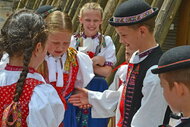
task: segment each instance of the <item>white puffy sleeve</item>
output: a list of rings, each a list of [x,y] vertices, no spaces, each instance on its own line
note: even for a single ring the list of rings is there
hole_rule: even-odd
[[[112,62],[114,65],[116,62],[116,53],[115,49],[116,51],[115,46],[110,36],[105,36],[106,47],[105,48],[101,48],[101,52],[97,55],[102,56],[104,56],[106,60],[106,62]]]
[[[64,116],[65,109],[63,104],[56,91],[51,85],[47,84],[44,84],[36,86],[33,92],[30,103],[29,104],[29,114],[27,118],[27,123],[28,127],[58,127],[63,120]]]
[[[77,79],[75,83],[75,87],[81,87],[79,88],[86,87],[88,84],[92,79],[95,75],[94,74],[92,61],[89,56],[84,53],[83,53],[79,51],[78,50],[77,57],[78,58],[77,61],[78,59],[79,68],[77,76]]]
[[[119,86],[120,84],[121,86],[120,81],[120,79],[123,83],[126,79],[126,77],[128,65],[122,65],[117,71],[115,74],[114,79],[110,86],[109,85],[109,90],[118,90]]]
[[[152,69],[157,67],[157,65],[150,67],[146,74],[143,84],[142,92],[143,96],[141,103],[141,106],[134,116],[132,120],[131,125],[133,127],[158,127],[159,124],[160,126],[163,122],[164,117],[167,106],[167,104],[163,96],[163,90],[160,85],[160,81],[159,77],[151,72]]]
[[[93,119],[94,118],[105,118],[115,116],[118,103],[120,99],[119,99],[123,88],[123,84],[117,91],[107,90],[103,91],[105,92],[101,92],[89,91],[88,94],[88,100],[91,105],[93,105],[92,109],[91,110]]]

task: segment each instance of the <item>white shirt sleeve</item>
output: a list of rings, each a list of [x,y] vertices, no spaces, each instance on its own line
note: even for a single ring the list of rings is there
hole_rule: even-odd
[[[110,86],[109,85],[109,90],[118,90],[120,83],[119,85],[120,79],[123,83],[126,79],[126,76],[128,65],[122,65],[117,71],[115,74],[114,79]]]
[[[77,55],[79,68],[77,76],[77,81],[76,79],[75,87],[81,87],[79,88],[86,87],[88,84],[92,79],[95,75],[94,74],[92,61],[89,56],[83,53],[78,51]]]
[[[65,111],[64,106],[55,89],[51,85],[47,84],[44,84],[36,86],[33,92],[30,103],[29,104],[29,114],[27,118],[27,123],[28,127],[58,127],[63,120]]]
[[[158,65],[154,65],[156,66],[153,66],[148,70],[144,80],[143,85],[142,91],[143,97],[141,102],[141,106],[134,116],[131,123],[131,127],[158,127],[159,124],[160,126],[163,122],[164,117],[167,106],[167,104],[163,96],[163,91],[160,85],[160,81],[158,75],[153,74],[153,73],[150,71]]]
[[[116,51],[115,46],[110,36],[105,36],[106,47],[105,48],[101,48],[101,52],[97,55],[102,56],[104,56],[107,62],[112,62],[114,65],[116,62],[116,53],[115,49]]]
[[[8,62],[9,64],[9,55],[6,53],[5,52],[0,60],[0,70],[3,70],[5,67]]]
[[[111,117],[115,115],[115,110],[116,112],[117,105],[119,101],[120,96],[123,88],[123,85],[121,85],[121,86],[117,91],[107,90],[103,91],[105,92],[101,92],[89,91],[88,94],[88,99],[89,103],[93,105],[92,109],[91,110],[93,119],[94,118],[104,118]]]

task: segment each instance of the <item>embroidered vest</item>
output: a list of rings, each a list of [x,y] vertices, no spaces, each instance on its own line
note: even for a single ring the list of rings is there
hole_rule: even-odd
[[[122,99],[121,102],[120,106],[121,108],[123,104],[124,106],[123,112],[123,119],[119,121],[118,126],[127,127],[131,127],[131,122],[134,115],[140,107],[141,105],[141,100],[143,96],[142,93],[143,81],[147,72],[148,69],[154,65],[157,65],[160,57],[162,54],[162,52],[160,47],[156,47],[156,48],[151,51],[151,52],[144,60],[137,64],[133,64],[132,66],[131,74],[128,74],[127,75],[128,80],[125,81],[128,81],[124,89],[122,94],[125,92],[123,99],[125,99],[125,103],[124,101],[122,105]],[[130,83],[130,85],[127,84]],[[129,73],[129,71],[127,72]]]
[[[29,113],[29,103],[31,99],[31,97],[33,93],[34,88],[38,85],[43,84],[43,82],[41,81],[36,80],[36,79],[35,79],[30,78],[26,79],[22,94],[21,95],[19,99],[19,102],[21,106],[21,113],[22,117],[21,124],[22,122],[22,127],[27,127],[26,119]],[[6,86],[0,86],[0,99],[1,97],[0,106],[0,119],[2,120],[2,117],[4,109],[13,101],[13,97],[15,93],[16,85],[16,83],[14,83],[14,84]],[[2,123],[1,123],[2,121],[0,121],[0,127]]]

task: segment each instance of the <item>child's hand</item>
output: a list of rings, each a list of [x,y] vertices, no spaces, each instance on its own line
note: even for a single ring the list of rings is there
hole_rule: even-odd
[[[96,65],[103,66],[104,66],[105,60],[106,59],[102,56],[96,56],[92,58],[93,64],[93,66],[98,66]]]
[[[71,97],[67,100],[75,106],[77,106],[84,109],[87,108],[91,107],[91,106],[88,101],[88,90],[84,88],[76,88],[74,95],[70,96]]]
[[[92,107],[92,105],[90,104],[85,104],[87,105],[82,105],[78,107],[82,109],[87,109]]]

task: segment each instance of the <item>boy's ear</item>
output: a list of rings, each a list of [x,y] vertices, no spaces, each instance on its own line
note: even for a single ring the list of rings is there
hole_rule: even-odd
[[[139,33],[140,31],[141,35],[145,33],[147,30],[148,29],[144,26],[140,26],[139,29]]]
[[[185,92],[185,85],[182,83],[178,82],[174,82],[174,87],[177,95],[179,96],[183,96]]]
[[[37,43],[37,44],[33,52],[35,57],[36,56],[37,56],[43,52],[43,47],[41,42]]]

